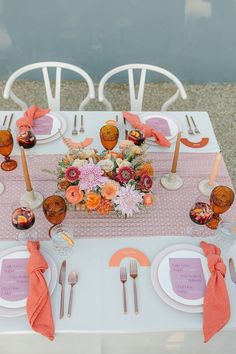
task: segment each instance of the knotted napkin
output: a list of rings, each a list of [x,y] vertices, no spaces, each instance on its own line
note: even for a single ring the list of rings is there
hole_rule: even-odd
[[[211,273],[206,289],[205,293],[203,311],[203,328],[204,338],[205,342],[209,341],[213,335],[223,328],[230,318],[230,304],[227,290],[225,282],[226,267],[221,257],[221,250],[214,245],[201,241],[200,246],[206,255],[208,262],[208,267]]]
[[[128,112],[124,112],[123,115],[123,116],[134,128],[139,130],[143,132],[146,138],[153,137],[154,137],[157,143],[162,146],[169,147],[170,147],[171,143],[166,139],[164,135],[160,133],[147,124],[143,124],[140,120],[140,118],[136,115],[132,114]]]
[[[31,106],[26,112],[25,110],[24,116],[18,119],[16,122],[17,127],[22,131],[28,129],[28,127],[32,128],[34,119],[36,119],[43,116],[49,112],[51,110],[49,109],[43,109],[39,107],[35,106]]]
[[[30,253],[27,269],[29,276],[29,293],[27,301],[27,313],[29,322],[33,330],[40,333],[44,336],[48,337],[50,340],[54,340],[54,323],[52,314],[50,297],[46,281],[45,281],[43,273],[45,272],[48,267],[48,265],[45,259],[40,252],[40,243],[38,242],[28,241],[27,246]]]

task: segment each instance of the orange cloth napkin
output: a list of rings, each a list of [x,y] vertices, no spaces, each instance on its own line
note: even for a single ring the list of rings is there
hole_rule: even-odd
[[[225,282],[226,267],[221,257],[220,258],[221,252],[219,248],[212,244],[201,241],[200,246],[203,250],[207,258],[208,262],[208,266],[211,273],[205,292],[203,312],[203,327],[204,339],[206,343],[210,338],[222,328],[223,328],[230,318],[230,304],[227,290]]]
[[[41,254],[39,250],[40,248],[40,243],[38,242],[28,241],[27,246],[30,253],[27,270],[29,274],[29,293],[27,301],[27,313],[29,322],[33,330],[40,333],[45,336],[52,340],[54,339],[54,323],[52,314],[50,297],[47,285],[43,274],[48,267],[48,265],[45,259]]]
[[[123,115],[124,117],[134,128],[139,130],[143,132],[146,138],[153,137],[155,138],[157,143],[162,146],[169,147],[170,147],[171,143],[166,139],[164,135],[160,133],[147,124],[145,124],[141,123],[140,119],[138,116],[128,112],[124,112]]]
[[[43,116],[49,112],[51,110],[49,109],[43,109],[39,107],[35,106],[31,106],[26,112],[25,110],[24,116],[18,119],[16,122],[17,127],[21,130],[25,130],[25,128],[30,127],[30,129],[33,125],[33,120]]]

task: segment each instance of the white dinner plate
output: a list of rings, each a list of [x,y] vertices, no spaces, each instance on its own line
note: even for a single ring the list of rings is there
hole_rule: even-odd
[[[15,301],[11,301],[4,299],[1,296],[0,299],[0,306],[10,308],[18,308],[26,306],[27,297],[21,300]],[[0,271],[1,273],[2,265],[2,261],[5,259],[28,259],[29,257],[29,252],[27,251],[17,251],[8,254],[0,258]],[[45,279],[47,283],[47,285],[49,285],[51,278],[51,271],[49,267],[44,274]]]
[[[170,274],[170,267],[169,260],[175,258],[175,259],[179,258],[184,259],[198,259],[200,260],[203,272],[203,277],[205,285],[207,284],[210,274],[207,262],[207,258],[200,252],[189,250],[181,250],[177,251],[171,252],[164,257],[159,264],[158,271],[157,271],[159,282],[162,288],[166,293],[169,297],[178,302],[183,304],[192,306],[195,305],[203,305],[204,300],[204,296],[193,299],[189,299],[178,295],[175,291],[172,284]],[[199,251],[202,249],[199,247]],[[185,286],[184,282],[182,286]]]
[[[65,117],[60,113],[56,112],[49,112],[43,117],[38,118],[35,120],[36,124],[40,124],[40,119],[44,119],[45,116],[52,120],[52,126],[51,133],[49,134],[45,134],[43,135],[34,133],[36,137],[37,141],[37,144],[45,144],[51,142],[60,138],[60,136],[59,129],[62,135],[63,134],[64,134],[67,128],[67,121]],[[34,125],[33,127],[33,132],[34,130]]]
[[[48,286],[49,292],[51,296],[57,284],[57,268],[55,263],[52,257],[46,252],[42,250],[41,251],[42,255],[44,256],[46,260],[51,271],[51,279]],[[26,310],[26,306],[25,306],[18,308],[9,308],[1,306],[0,307],[0,317],[5,317],[10,318],[22,316],[26,315],[27,311]],[[1,258],[11,253],[15,252],[26,251],[26,246],[18,246],[0,252],[0,256]]]
[[[179,122],[176,121],[171,115],[165,114],[153,114],[143,115],[144,114],[140,115],[141,122],[149,125],[164,135],[170,142],[174,142],[177,135],[181,128]],[[146,139],[146,141],[155,143],[155,138],[150,137]],[[162,127],[160,126],[156,126],[157,122],[158,124],[162,123]],[[165,129],[169,130],[169,134],[166,133]]]
[[[192,313],[202,313],[203,311],[203,306],[201,305],[186,305],[179,302],[173,299],[169,296],[167,294],[163,289],[159,281],[158,275],[158,271],[159,265],[164,257],[172,252],[178,251],[187,250],[198,252],[198,253],[203,255],[203,252],[200,247],[195,246],[190,244],[176,244],[171,246],[170,246],[161,251],[157,254],[152,262],[151,269],[151,278],[154,289],[158,296],[168,305],[174,308],[175,309],[185,312]]]

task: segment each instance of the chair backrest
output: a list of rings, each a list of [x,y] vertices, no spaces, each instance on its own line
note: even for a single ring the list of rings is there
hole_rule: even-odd
[[[27,72],[37,69],[41,69],[43,74],[44,81],[47,99],[49,108],[54,111],[60,111],[60,100],[61,78],[61,70],[64,69],[72,71],[78,74],[83,77],[86,81],[88,86],[88,93],[85,99],[80,103],[79,110],[84,110],[85,105],[89,102],[89,100],[95,98],[95,90],[93,82],[90,76],[82,69],[74,65],[69,64],[60,62],[40,62],[25,66],[19,69],[12,74],[7,81],[5,87],[3,95],[4,99],[9,99],[9,97],[17,104],[21,107],[22,110],[27,110],[28,105],[14,94],[12,90],[12,86],[14,82],[18,77]],[[55,93],[53,96],[48,72],[48,68],[56,68],[55,83]]]
[[[161,107],[161,111],[166,111],[169,106],[174,102],[175,102],[179,95],[180,94],[183,99],[186,99],[187,97],[184,87],[180,80],[174,75],[170,72],[160,67],[152,65],[142,64],[130,64],[121,66],[115,68],[106,73],[102,78],[99,84],[98,93],[98,100],[106,105],[107,110],[112,110],[112,106],[110,102],[106,98],[104,95],[104,87],[106,82],[114,75],[124,71],[128,71],[128,78],[130,101],[130,109],[133,111],[142,111],[143,98],[144,92],[146,73],[147,70],[159,73],[167,77],[175,83],[177,87],[176,93],[167,100]],[[135,69],[141,70],[140,80],[139,85],[137,98],[135,95],[134,72]]]

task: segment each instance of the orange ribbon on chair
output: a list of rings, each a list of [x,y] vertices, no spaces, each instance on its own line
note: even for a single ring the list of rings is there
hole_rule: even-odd
[[[124,112],[123,115],[124,117],[134,128],[139,130],[143,132],[146,138],[153,137],[154,137],[157,143],[162,146],[169,147],[170,147],[171,143],[166,139],[164,135],[160,133],[147,124],[143,124],[140,120],[140,118],[136,115],[132,114],[128,112]]]
[[[207,258],[208,262],[208,266],[211,273],[205,292],[203,312],[203,327],[204,339],[206,343],[211,337],[226,325],[230,318],[230,305],[229,298],[225,282],[226,267],[221,257],[221,250],[214,245],[201,241],[200,246],[203,250]]]

